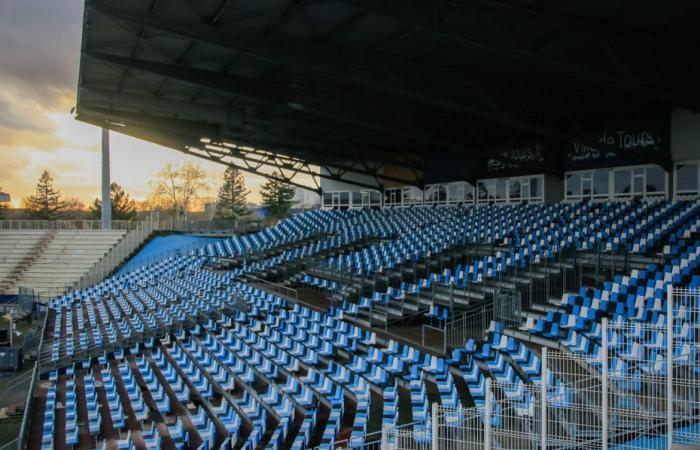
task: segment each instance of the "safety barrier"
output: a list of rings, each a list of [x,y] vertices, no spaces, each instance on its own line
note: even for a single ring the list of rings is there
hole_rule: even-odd
[[[700,447],[700,290],[669,288],[665,310],[658,308],[655,320],[602,320],[599,344],[592,345],[588,353],[571,353],[543,347],[540,354],[541,364],[539,375],[529,384],[486,380],[485,400],[471,408],[447,408],[433,404],[431,418],[422,426],[384,431],[382,449],[397,450],[450,449],[522,449],[547,448],[570,449],[589,448],[625,450],[648,449],[672,449],[674,444]]]

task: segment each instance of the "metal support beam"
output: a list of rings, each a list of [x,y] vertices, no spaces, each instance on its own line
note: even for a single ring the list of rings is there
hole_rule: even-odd
[[[684,42],[671,37],[629,29],[621,24],[600,23],[581,18],[538,9],[519,4],[513,4],[497,0],[456,0],[456,4],[464,6],[473,6],[480,9],[489,9],[505,16],[533,21],[553,27],[562,28],[569,32],[575,29],[597,37],[604,36],[621,38],[634,41],[643,42],[653,45],[675,49],[696,51],[693,47]]]
[[[125,57],[104,53],[87,51],[86,56],[99,60],[123,66],[128,66],[159,75],[176,79],[196,85],[204,86],[266,104],[285,107],[290,111],[322,118],[382,134],[389,135],[412,142],[420,142],[426,145],[450,149],[458,149],[463,147],[461,144],[414,134],[401,130],[349,116],[333,111],[320,109],[303,103],[301,95],[297,100],[288,92],[287,86],[283,84],[255,78],[232,75],[171,64]]]
[[[261,133],[268,138],[273,137],[285,146],[292,144],[308,149],[314,147],[319,148],[319,152],[324,155],[336,156],[341,159],[353,158],[347,152],[348,148],[367,148],[367,153],[383,161],[396,161],[397,157],[392,149],[378,146],[378,142],[374,141],[371,147],[361,143],[348,141],[346,137],[333,138],[342,133],[342,129],[317,120],[307,121],[296,119],[290,124],[284,121],[284,117],[275,116],[255,111],[246,111],[244,116],[242,109],[222,105],[220,106],[145,95],[129,94],[83,85],[81,89],[82,96],[81,109],[102,112],[107,116],[127,110],[130,115],[146,110],[157,115],[157,120],[162,121],[176,114],[178,120],[189,120],[209,129],[208,133],[224,134],[229,132],[237,136],[247,133]],[[314,131],[311,136],[301,136],[301,129]]]
[[[534,65],[553,71],[570,75],[586,83],[592,83],[643,98],[648,101],[668,105],[681,105],[697,109],[698,101],[688,103],[691,99],[680,97],[642,85],[614,78],[606,73],[596,72],[592,68],[580,65],[548,55],[540,51],[521,46],[496,43],[483,37],[465,32],[463,27],[452,26],[435,19],[435,3],[431,0],[387,0],[380,2],[372,0],[342,0],[362,10],[404,22],[470,47],[493,54],[497,54],[530,65]]]
[[[330,173],[327,175],[311,170],[306,163],[302,162],[292,163],[288,162],[277,156],[264,158],[265,157],[254,157],[248,156],[252,153],[242,152],[235,152],[235,149],[223,146],[218,148],[209,144],[203,148],[195,147],[191,147],[190,150],[199,153],[207,154],[209,158],[221,162],[232,159],[237,159],[243,161],[246,166],[252,170],[256,170],[264,166],[272,167],[281,171],[288,170],[300,174],[319,177],[331,180],[348,182],[360,187],[376,189],[376,186],[369,185],[364,183],[343,180],[341,175]]]
[[[100,130],[102,131],[101,148],[101,169],[102,175],[101,184],[102,206],[101,214],[102,230],[110,230],[112,218],[111,209],[111,194],[110,167],[110,156],[109,133],[109,129],[104,127]]]
[[[89,95],[94,95],[101,100],[106,100],[113,105],[128,106],[138,110],[143,110],[170,115],[177,114],[178,117],[185,118],[190,116],[198,120],[233,128],[242,129],[244,123],[242,111],[233,108],[179,100],[161,97],[120,92],[88,85],[84,85],[79,88],[83,91],[82,103],[90,103]]]
[[[116,122],[108,122],[105,126],[103,117],[92,115],[88,112],[77,114],[76,119],[100,127],[104,126],[110,130],[173,149],[188,154],[192,155],[215,162],[222,162],[215,158],[202,154],[196,153],[190,150],[201,144],[197,138],[174,131],[166,132],[162,130],[140,125],[131,124],[127,126]],[[290,185],[320,193],[320,190],[312,188],[306,185],[294,182],[289,179],[259,172],[244,166],[237,165],[232,163],[225,164],[238,168],[243,171],[290,184]]]
[[[338,82],[357,85],[375,92],[458,114],[476,118],[512,128],[524,130],[554,139],[575,140],[592,144],[596,141],[589,136],[572,135],[549,127],[516,118],[498,111],[489,111],[461,102],[456,102],[430,94],[422,93],[418,90],[405,88],[392,84],[377,81],[348,72],[345,65],[337,59],[339,54],[346,55],[347,59],[372,61],[373,57],[344,49],[341,53],[339,49],[310,42],[292,44],[266,36],[233,34],[207,25],[153,17],[98,3],[88,7],[109,16],[185,37],[221,46],[264,61],[282,65],[298,70],[302,70]],[[387,14],[387,8],[371,0],[367,1],[347,1],[372,12]],[[431,17],[428,13],[421,18],[404,19],[409,22],[424,26]],[[313,112],[298,105],[297,111]],[[402,9],[402,4],[396,4],[395,8]],[[411,139],[418,139],[415,135]]]
[[[357,167],[353,164],[348,164],[321,159],[315,152],[324,152],[323,147],[311,148],[297,142],[293,136],[281,136],[277,141],[267,133],[258,135],[246,132],[229,132],[210,127],[203,123],[181,119],[152,116],[144,113],[134,113],[95,107],[82,107],[82,111],[94,113],[128,125],[132,124],[143,125],[166,132],[173,130],[189,134],[200,141],[204,138],[209,139],[210,145],[216,145],[220,147],[217,151],[227,150],[233,157],[244,159],[250,155],[256,155],[250,162],[257,163],[259,159],[267,159],[274,158],[279,160],[279,167],[293,165],[301,163],[322,165],[338,169],[343,173],[349,172],[366,175],[368,173],[366,168]],[[390,176],[385,176],[375,171],[368,175],[380,177],[384,180],[410,185],[421,183],[420,179],[407,179]],[[296,149],[300,144],[302,157],[296,158],[289,156],[298,153]],[[348,182],[338,177],[330,176],[329,179]],[[349,155],[343,155],[348,160],[354,159]]]
[[[283,169],[277,170],[278,176],[273,172],[264,172],[260,170],[264,166],[269,166],[274,168],[275,166],[271,164],[253,164],[242,158],[229,155],[218,155],[209,150],[203,150],[197,147],[190,147],[180,151],[186,154],[192,155],[213,162],[236,168],[242,171],[285,183],[306,190],[321,194],[319,183],[315,180],[321,176],[317,174],[304,173],[301,171],[293,171],[291,176],[284,173]],[[312,180],[317,187],[316,188],[293,181],[297,174],[303,174],[312,176]],[[236,159],[242,160],[244,164],[236,163]]]
[[[232,151],[227,154],[224,147],[208,146],[201,142],[200,137],[184,134],[178,127],[162,128],[122,120],[117,114],[112,121],[107,122],[107,127],[112,130],[164,146],[211,161],[220,163],[238,168],[246,172],[255,174],[287,183],[291,185],[316,192],[320,190],[293,181],[294,175],[302,175],[344,182],[367,188],[376,189],[376,186],[359,183],[345,179],[337,174],[322,174],[310,169],[307,163],[300,160],[293,163],[287,160],[281,155],[272,155],[266,158],[254,153],[252,149],[234,153],[235,148],[227,146]],[[77,116],[78,120],[98,125],[104,122],[104,117],[100,114],[90,114],[90,110],[86,110]],[[282,176],[278,176],[260,171],[264,166],[279,170]],[[343,173],[355,171],[346,167]],[[292,176],[286,176],[285,171],[293,172]]]

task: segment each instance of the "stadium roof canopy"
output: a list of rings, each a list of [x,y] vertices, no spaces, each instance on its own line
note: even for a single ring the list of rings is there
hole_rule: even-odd
[[[327,166],[324,176],[340,180],[355,172],[375,174],[380,181],[421,185],[428,165],[447,172],[477,167],[517,141],[531,139],[590,144],[605,149],[599,133],[615,121],[666,115],[674,105],[698,111],[700,104],[700,61],[698,57],[700,5],[697,1],[565,0],[86,0],[77,110],[77,119],[261,174],[282,168],[283,178],[294,182],[293,174],[318,172],[310,166]],[[558,146],[545,147],[548,171],[563,172]],[[392,175],[380,168],[388,164],[408,169]]]

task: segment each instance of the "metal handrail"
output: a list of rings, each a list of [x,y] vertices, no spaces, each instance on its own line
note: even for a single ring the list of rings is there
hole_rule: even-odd
[[[244,275],[253,281],[269,285],[273,287],[282,291],[291,292],[292,294],[290,297],[293,299],[298,300],[298,292],[296,289],[280,284],[276,283],[248,274]]]
[[[102,222],[99,220],[0,220],[0,230],[97,230],[102,230]],[[115,220],[117,221],[111,221],[110,225],[112,230],[132,230],[136,225],[137,221]]]

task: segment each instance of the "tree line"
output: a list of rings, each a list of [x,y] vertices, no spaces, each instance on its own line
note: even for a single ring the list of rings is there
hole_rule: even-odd
[[[201,193],[210,187],[206,173],[200,166],[188,162],[181,165],[167,164],[154,178],[150,184],[152,192],[146,200],[139,205],[118,183],[111,183],[110,190],[112,220],[136,220],[139,211],[160,211],[167,217],[177,220],[185,220],[201,197]],[[49,172],[44,170],[37,183],[34,194],[23,199],[24,216],[15,218],[38,220],[53,220],[85,218],[85,206],[77,199],[64,199],[59,190],[54,187],[53,179]],[[214,219],[232,221],[245,220],[252,214],[246,198],[251,193],[246,187],[243,173],[235,167],[229,166],[224,173],[223,179],[218,191]],[[259,189],[268,222],[274,222],[288,216],[293,205],[294,189],[289,185],[273,179],[268,179]],[[100,199],[95,199],[87,210],[89,219],[100,220],[102,211],[102,203]],[[0,219],[8,218],[8,205],[0,203]]]

